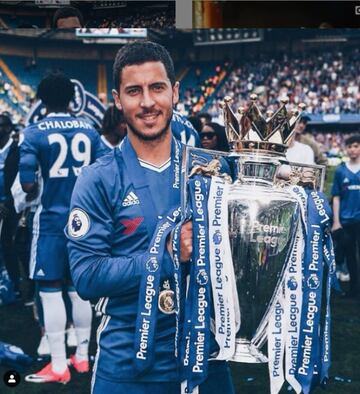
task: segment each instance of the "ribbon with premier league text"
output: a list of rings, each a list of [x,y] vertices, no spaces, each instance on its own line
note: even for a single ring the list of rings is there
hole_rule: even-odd
[[[330,302],[331,290],[333,287],[336,291],[341,292],[341,288],[336,276],[336,266],[334,250],[332,239],[330,233],[325,233],[324,252],[324,258],[327,268],[326,295],[326,304],[325,321],[321,333],[321,351],[319,363],[320,369],[319,380],[322,385],[329,377],[329,370],[331,363],[331,313]],[[330,207],[326,208],[330,211]]]
[[[268,344],[270,383],[271,393],[275,394],[279,392],[284,382],[283,359],[285,355],[285,378],[297,394],[304,393],[310,393],[313,388],[327,379],[331,356],[330,347],[330,330],[331,326],[330,299],[331,287],[338,288],[335,273],[335,264],[333,246],[329,231],[331,212],[329,205],[324,194],[317,191],[304,189],[297,186],[289,187],[290,193],[297,199],[300,207],[301,219],[297,225],[297,230],[290,256],[287,262],[284,279],[274,299],[272,311],[268,319],[268,326],[267,330]],[[321,312],[322,284],[326,285],[326,312],[323,322]]]
[[[207,378],[207,374],[209,353],[210,337],[211,286],[210,279],[209,246],[209,241],[207,235],[207,225],[208,221],[207,202],[210,183],[210,179],[199,176],[196,176],[189,180],[189,192],[192,211],[193,235],[193,244],[192,263],[190,267],[190,281],[188,287],[183,330],[183,337],[181,341],[182,381],[185,386],[185,392],[190,393]]]
[[[323,277],[325,260],[324,253],[324,247],[326,240],[326,233],[329,229],[331,213],[326,198],[323,193],[313,190],[306,190],[308,196],[307,203],[307,230],[305,244],[303,267],[303,300],[301,314],[301,322],[298,348],[296,373],[295,376],[301,387],[304,394],[310,393],[312,389],[320,380],[318,371],[323,369],[321,357],[320,338],[320,329],[321,307]],[[330,316],[329,309],[326,316],[325,325],[327,332],[329,332],[330,326]],[[331,294],[328,294],[328,303]],[[329,337],[326,343],[329,344]]]
[[[235,352],[235,344],[236,333],[240,327],[240,310],[236,287],[235,275],[231,252],[228,227],[228,199],[229,183],[222,178],[212,176],[211,183],[208,199],[208,204],[209,220],[208,229],[210,243],[209,246],[209,253],[211,273],[212,294],[214,309],[214,325],[215,339],[219,346],[219,352],[215,359],[220,360],[227,360],[232,358]]]
[[[141,278],[138,309],[134,346],[135,354],[134,365],[138,373],[140,373],[153,365],[155,352],[154,340],[157,320],[158,300],[163,257],[166,250],[166,240],[168,235],[180,219],[180,206],[169,212],[164,219],[159,222],[157,226],[148,250],[144,257],[144,261],[145,271]]]
[[[291,246],[291,250],[288,256],[281,282],[276,291],[268,319],[267,333],[268,345],[268,354],[270,385],[270,390],[271,394],[276,394],[280,391],[285,379],[289,382],[297,393],[300,393],[298,384],[294,377],[296,369],[296,358],[300,321],[300,314],[302,297],[301,276],[301,270],[303,247],[303,231],[298,208],[294,214],[294,222],[296,226],[296,231],[294,240]],[[284,372],[284,355],[285,357],[285,375]],[[265,321],[262,325],[266,326]]]

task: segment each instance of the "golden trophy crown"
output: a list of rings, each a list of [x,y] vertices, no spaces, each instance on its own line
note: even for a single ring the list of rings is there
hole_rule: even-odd
[[[286,107],[289,101],[288,97],[285,97],[280,100],[280,108],[276,111],[267,111],[265,117],[261,112],[257,104],[258,97],[255,93],[250,96],[250,103],[247,109],[243,107],[238,107],[239,118],[235,115],[230,106],[233,101],[228,95],[221,104],[224,116],[224,121],[228,142],[232,152],[242,152],[261,151],[277,155],[284,156],[287,149],[295,132],[295,127],[305,108],[305,104],[299,104],[297,109],[288,111]]]

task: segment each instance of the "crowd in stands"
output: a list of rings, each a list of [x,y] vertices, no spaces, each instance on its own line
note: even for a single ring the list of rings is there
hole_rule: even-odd
[[[188,72],[193,74],[191,80],[184,79],[181,84],[181,100],[177,107],[180,112],[188,116],[206,111],[214,121],[222,123],[219,103],[226,94],[234,98],[233,108],[247,104],[250,94],[255,91],[258,95],[260,108],[276,109],[281,96],[288,95],[290,103],[297,104],[303,101],[306,105],[306,112],[310,114],[337,113],[360,113],[360,76],[357,71],[360,67],[360,50],[357,48],[348,52],[330,52],[319,55],[309,55],[305,58],[283,55],[281,59],[265,59],[234,64],[227,61],[210,65],[207,70],[199,63],[192,63]],[[20,85],[21,101],[16,93],[16,89],[0,70],[0,97],[1,103],[5,110],[10,113],[15,123],[22,122],[25,115],[31,107],[34,100],[34,88],[27,85]],[[344,141],[348,135],[344,133],[322,133],[315,133],[315,137],[328,157],[336,157],[341,158],[344,154]]]
[[[348,52],[325,52],[320,55],[311,54],[304,57],[285,54],[280,58],[266,58],[254,61],[245,60],[244,62],[234,65],[233,69],[227,77],[225,82],[216,94],[212,103],[206,110],[215,117],[219,112],[218,101],[226,95],[234,97],[234,108],[245,105],[248,101],[250,94],[254,92],[258,94],[260,107],[275,110],[281,96],[288,96],[292,104],[305,103],[307,112],[313,114],[360,113],[360,75],[358,71],[360,67],[360,50],[357,48]]]
[[[157,11],[159,12],[145,14],[140,12],[136,12],[135,14],[127,16],[110,16],[102,18],[93,18],[85,23],[87,27],[110,28],[118,27],[126,28],[130,27],[135,28],[171,28],[175,27],[175,18],[171,10],[167,10],[163,11]]]
[[[196,86],[185,86],[181,102],[181,110],[186,114],[200,112],[209,99],[210,99],[215,92],[218,86],[226,76],[230,66],[230,62],[224,62],[224,64],[217,64],[211,72],[209,76],[204,79],[203,75],[203,71],[201,67],[195,65],[195,74]]]
[[[325,153],[329,159],[336,158],[343,159],[345,155],[345,142],[351,135],[351,133],[336,132],[330,133],[323,133],[317,132],[313,134],[316,141],[319,145],[323,153]]]
[[[52,17],[51,14],[40,16],[15,14],[11,15],[6,14],[2,15],[0,9],[0,28],[39,28],[50,27],[49,24],[52,18],[52,28],[70,28],[83,27],[106,28],[112,28],[116,27],[123,28],[155,28],[159,29],[175,27],[175,12],[174,7],[169,7],[165,9],[154,9],[137,6],[136,5],[128,8],[121,8],[111,9],[107,12],[104,10],[87,10],[82,11],[73,7],[63,7],[58,9]],[[55,20],[59,18],[59,14],[64,19],[72,16],[78,18],[78,23],[68,25],[58,25]]]
[[[27,85],[21,85],[20,89],[16,89],[14,85],[11,82],[7,81],[0,69],[0,105],[3,111],[8,112],[11,116],[15,123],[21,123],[25,114],[29,111],[34,100],[34,93],[31,87]]]

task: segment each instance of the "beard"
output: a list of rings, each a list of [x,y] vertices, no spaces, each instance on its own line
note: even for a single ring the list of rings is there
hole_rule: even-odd
[[[129,128],[133,133],[138,138],[143,141],[157,141],[162,140],[167,133],[168,129],[170,125],[173,113],[173,112],[172,108],[166,119],[166,121],[165,126],[156,132],[151,134],[147,134],[143,132],[134,126],[133,122],[124,114],[124,117]]]

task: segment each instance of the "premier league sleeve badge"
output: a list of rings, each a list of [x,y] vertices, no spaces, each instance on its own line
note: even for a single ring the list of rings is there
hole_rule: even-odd
[[[68,234],[73,238],[79,238],[85,236],[89,230],[90,226],[90,219],[87,213],[81,209],[77,208],[74,208],[71,212],[69,216],[68,225]]]

